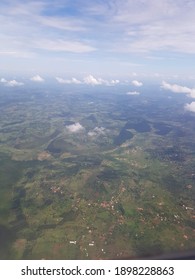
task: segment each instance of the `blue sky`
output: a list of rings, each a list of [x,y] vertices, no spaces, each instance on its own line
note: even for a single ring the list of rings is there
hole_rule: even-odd
[[[82,78],[88,75],[117,79],[124,77],[139,75],[143,77],[174,76],[183,76],[195,79],[195,0],[76,0],[42,0],[38,1],[10,0],[0,0],[0,74],[6,73],[37,75],[52,75],[70,79],[71,77]]]

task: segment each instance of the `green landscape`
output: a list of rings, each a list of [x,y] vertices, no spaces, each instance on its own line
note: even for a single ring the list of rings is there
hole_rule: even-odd
[[[115,88],[102,86],[98,89],[75,85],[70,87],[30,88],[0,88],[0,255],[0,259],[116,259],[153,257],[172,252],[180,252],[195,248],[195,144],[194,113],[184,111],[183,104],[185,97],[161,92],[154,86],[149,86],[145,92],[137,96],[126,95],[127,88],[120,86]]]

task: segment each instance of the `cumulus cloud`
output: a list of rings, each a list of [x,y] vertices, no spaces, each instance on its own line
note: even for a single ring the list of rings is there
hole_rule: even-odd
[[[100,85],[113,86],[120,83],[120,81],[118,80],[110,80],[112,81],[105,80],[101,78],[96,78],[92,75],[89,75],[83,79],[84,84],[91,85]]]
[[[56,76],[56,80],[60,83],[65,83],[65,80],[63,78],[57,77]]]
[[[67,125],[66,128],[67,128],[69,132],[73,133],[82,132],[80,131],[84,130],[84,128],[81,124],[77,122],[77,123],[71,125]]]
[[[106,81],[101,78],[95,78],[94,76],[90,75],[84,78],[84,83],[90,85],[98,85],[107,84],[107,81]]]
[[[44,82],[44,80],[41,76],[37,75],[36,75],[29,80],[31,80],[35,82]]]
[[[130,92],[125,93],[128,95],[140,95],[140,92],[134,91]]]
[[[195,112],[195,102],[190,102],[192,103],[187,103],[184,108],[188,111]]]
[[[134,86],[139,87],[143,86],[143,83],[136,80],[133,80],[132,83]]]
[[[190,97],[195,98],[195,90],[194,88],[192,89],[188,87],[184,86],[182,86],[175,84],[170,84],[164,81],[163,80],[161,87],[162,88],[166,90],[169,90],[175,93],[184,93],[189,95]]]
[[[0,82],[1,80],[1,83],[7,83],[7,80],[5,78],[1,78]]]
[[[72,83],[76,84],[80,84],[83,83],[79,80],[73,77],[70,81]]]
[[[17,80],[12,80],[7,82],[7,86],[13,87],[17,86],[21,86],[25,84],[24,83],[16,81]]]
[[[81,84],[90,85],[94,86],[99,85],[114,86],[120,83],[121,82],[117,79],[115,80],[113,79],[110,81],[100,78],[97,78],[90,74],[89,76],[84,77],[82,81],[77,79],[77,78],[72,77],[71,79],[64,79],[60,77],[56,77],[56,79],[59,83],[64,84]]]
[[[118,80],[111,80],[110,85],[115,85],[120,83],[120,81]]]
[[[11,87],[20,86],[24,85],[24,83],[16,81],[17,80],[11,80],[9,81],[4,78],[0,78],[2,79],[0,80],[2,84],[3,82],[5,86],[7,86]]]
[[[66,84],[81,84],[82,82],[75,78],[74,77],[69,80],[66,80],[62,78],[58,77],[56,77],[56,79],[59,83]]]
[[[88,132],[88,136],[92,137],[96,137],[100,135],[104,135],[105,133],[105,128],[103,127],[95,127],[93,130]]]

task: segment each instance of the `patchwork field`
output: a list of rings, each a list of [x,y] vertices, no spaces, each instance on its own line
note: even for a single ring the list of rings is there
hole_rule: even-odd
[[[106,259],[135,258],[191,249],[195,247],[195,213],[194,209],[195,185],[195,144],[194,115],[181,110],[181,99],[168,99],[160,93],[153,92],[141,96],[126,96],[120,88],[118,93],[103,90],[89,92],[85,88],[73,91],[54,89],[49,91],[1,89],[0,98],[0,259]]]

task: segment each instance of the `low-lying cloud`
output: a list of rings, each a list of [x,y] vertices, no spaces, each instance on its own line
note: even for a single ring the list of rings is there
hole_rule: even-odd
[[[94,129],[88,132],[88,136],[92,137],[96,137],[100,135],[104,135],[105,133],[105,128],[103,127],[95,127]]]
[[[121,82],[117,79],[115,80],[113,79],[110,81],[100,78],[97,78],[90,74],[90,75],[87,76],[82,79],[84,80],[79,80],[74,77],[73,77],[70,79],[64,79],[60,77],[56,77],[56,80],[59,82],[57,83],[66,84],[80,84],[96,86],[98,85],[113,86],[114,86],[120,83]]]
[[[96,78],[92,75],[90,75],[86,77],[83,80],[84,84],[95,86],[93,85],[100,85],[113,86],[118,84],[121,82],[118,79],[114,80],[113,79],[110,81],[100,78]]]
[[[115,80],[111,80],[110,85],[115,85],[120,83],[121,82],[117,79]]]
[[[108,85],[108,82],[105,80],[101,78],[95,78],[94,76],[90,75],[84,78],[84,83],[88,85],[101,85],[105,84],[103,85]]]
[[[83,83],[79,80],[75,78],[74,77],[68,80],[67,78],[67,80],[59,77],[56,77],[56,79],[59,83],[64,84],[79,84]]]
[[[140,92],[134,91],[130,92],[132,91],[128,92],[127,91],[126,95],[134,95],[135,96],[136,95],[140,95]]]
[[[44,79],[39,75],[35,75],[34,77],[30,78],[31,81],[38,82],[44,82]]]
[[[7,83],[7,80],[5,78],[1,78],[0,82],[1,80],[1,83]]]
[[[73,133],[77,133],[83,131],[85,129],[81,124],[77,122],[77,123],[71,125],[67,125],[66,128],[67,128],[69,132]]]
[[[20,86],[24,85],[24,83],[16,81],[15,79],[13,80],[11,80],[9,81],[4,78],[1,78],[0,82],[1,80],[1,84],[2,82],[5,86],[12,87]]]
[[[175,84],[170,84],[164,81],[163,80],[161,87],[162,88],[166,90],[169,90],[175,93],[184,93],[188,95],[193,98],[195,98],[195,90],[193,87],[192,89],[188,87],[184,86],[182,86]]]
[[[195,102],[190,102],[192,103],[187,103],[184,108],[185,108],[185,110],[193,112],[195,112]]]
[[[176,84],[170,84],[164,81],[163,80],[161,87],[162,88],[166,90],[169,90],[175,93],[183,93],[188,95],[189,97],[194,98],[195,98],[195,88],[190,88],[185,86],[181,86]],[[187,111],[195,112],[195,102],[193,102],[185,104],[184,109]]]
[[[143,83],[139,81],[135,80],[134,80],[130,83],[133,83],[131,84],[137,87],[139,87],[143,86]]]

